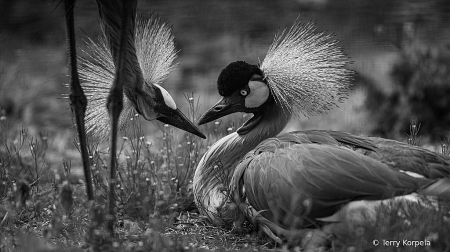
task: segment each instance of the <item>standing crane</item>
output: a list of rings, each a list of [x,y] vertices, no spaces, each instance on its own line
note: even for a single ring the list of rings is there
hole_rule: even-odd
[[[206,138],[183,114],[178,108],[170,94],[160,85],[173,69],[172,62],[177,57],[172,34],[169,27],[165,23],[160,24],[158,19],[153,17],[143,18],[136,18],[135,9],[132,13],[133,17],[127,44],[128,51],[135,52],[129,56],[126,62],[124,73],[127,80],[124,84],[123,110],[119,119],[119,128],[123,128],[130,117],[137,113],[141,114],[145,119],[150,121],[155,119],[182,129],[201,137]],[[114,21],[120,10],[120,6],[113,5],[114,1],[107,1],[97,0],[99,7],[102,24],[103,36],[99,36],[99,42],[89,39],[87,43],[89,59],[79,58],[81,64],[79,73],[83,81],[82,86],[89,102],[86,112],[86,127],[88,132],[103,139],[110,131],[107,107],[105,106],[111,84],[114,80],[115,58],[117,58],[119,45],[119,28]]]
[[[174,126],[194,134],[200,137],[205,138],[198,128],[178,109],[174,100],[166,90],[159,85],[167,76],[172,69],[171,65],[176,55],[172,36],[169,29],[165,25],[160,26],[156,20],[144,21],[136,25],[137,0],[96,0],[100,16],[100,20],[104,35],[101,44],[90,44],[93,55],[94,64],[82,59],[81,76],[86,82],[80,85],[77,68],[73,11],[75,4],[75,0],[65,0],[67,38],[71,73],[69,97],[75,116],[79,138],[87,189],[88,199],[93,201],[93,196],[85,130],[85,112],[87,129],[94,135],[105,137],[111,133],[110,154],[109,214],[114,218],[114,199],[117,132],[119,127],[124,125],[129,114],[135,111],[141,115],[147,120],[157,120]],[[112,231],[112,221],[108,227]]]
[[[346,98],[350,87],[352,72],[344,67],[349,61],[331,35],[316,32],[313,24],[303,24],[296,22],[291,29],[276,37],[265,58],[258,66],[241,61],[233,62],[223,69],[218,78],[217,87],[222,99],[201,117],[198,124],[203,124],[236,112],[252,113],[253,117],[248,120],[235,132],[217,141],[203,156],[195,172],[193,186],[196,204],[203,215],[216,225],[237,226],[244,216],[258,225],[262,231],[277,242],[295,237],[305,237],[308,228],[323,227],[339,220],[340,214],[352,204],[362,200],[375,201],[416,193],[426,195],[450,198],[450,157],[408,144],[381,138],[358,136],[343,132],[319,130],[295,131],[278,135],[293,116],[319,114],[330,109]]]

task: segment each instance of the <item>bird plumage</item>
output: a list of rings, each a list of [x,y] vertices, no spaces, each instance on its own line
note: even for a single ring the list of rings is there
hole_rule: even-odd
[[[109,90],[114,80],[114,72],[115,66],[110,43],[106,35],[106,30],[104,27],[103,34],[98,37],[98,43],[89,37],[86,42],[88,58],[79,57],[80,67],[80,76],[83,81],[82,85],[84,89],[89,102],[86,115],[86,123],[87,131],[94,135],[107,136],[109,129],[109,120],[107,108],[105,104],[109,94]],[[157,19],[139,20],[135,35],[138,39],[136,43],[136,52],[139,52],[138,61],[143,63],[132,66],[137,69],[137,76],[143,76],[135,81],[127,81],[124,90],[143,89],[153,89],[150,84],[159,84],[166,78],[173,67],[171,65],[176,56],[176,51],[173,42],[173,38],[165,25],[160,26]],[[119,120],[119,127],[123,128],[130,117],[137,113],[131,100],[127,94],[124,98],[124,107]],[[159,45],[150,42],[162,40],[167,42],[160,45],[166,47],[162,50],[167,55],[158,55]],[[128,68],[126,72],[130,73],[130,77],[136,74]],[[155,56],[159,56],[159,61],[155,60]],[[151,95],[155,92],[145,92]],[[163,38],[155,37],[155,34]],[[147,88],[143,85],[149,85]]]
[[[120,1],[100,0],[96,0],[99,12],[102,28],[110,49],[112,57],[114,60],[114,65],[118,65],[118,59],[120,43],[120,33],[122,32],[121,25],[123,5],[124,2]],[[137,5],[138,1],[136,0],[129,1],[131,15],[125,17],[129,22],[126,39],[127,46],[125,46],[130,52],[127,58],[129,66],[127,70],[131,72],[134,71],[138,72],[141,70],[135,65],[138,64],[135,43],[135,33],[136,21]]]
[[[193,185],[193,189],[195,200],[200,212],[216,225],[225,226],[231,226],[233,222],[240,214],[238,209],[232,204],[232,196],[229,192],[228,188],[236,166],[249,151],[256,147],[259,143],[268,138],[273,137],[280,132],[288,122],[290,117],[285,114],[280,106],[271,106],[266,109],[273,110],[266,116],[260,119],[259,123],[253,126],[249,132],[246,129],[248,125],[252,126],[252,123],[247,123],[235,132],[221,139],[211,146],[201,159],[194,174]],[[241,134],[237,132],[247,132],[246,134]]]
[[[143,17],[136,17],[136,1],[131,2],[132,16],[127,17],[131,20],[128,30],[129,34],[126,41],[127,55],[122,73],[124,77],[123,91],[125,95],[123,99],[123,110],[119,119],[119,128],[123,128],[131,116],[139,112],[146,120],[161,119],[160,115],[165,112],[156,111],[162,102],[177,113],[181,113],[167,91],[160,86],[174,68],[173,61],[178,57],[174,42],[174,38],[169,27],[155,16]],[[86,114],[86,127],[88,132],[100,138],[106,138],[110,131],[109,118],[106,103],[114,78],[118,58],[120,35],[120,26],[122,1],[113,1],[97,0],[99,9],[102,32],[97,41],[88,37],[86,44],[88,58],[79,57],[80,69],[79,73],[88,102]],[[198,135],[204,137],[193,124],[183,126],[169,121],[168,123]],[[182,114],[179,121],[188,120]],[[163,119],[159,121],[168,121]]]
[[[331,109],[339,103],[346,99],[351,86],[352,71],[343,67],[349,63],[349,59],[337,45],[338,40],[332,40],[333,35],[322,32],[317,32],[313,23],[302,24],[298,20],[286,33],[286,29],[275,36],[275,38],[259,68],[263,72],[267,84],[270,88],[276,101],[283,107],[298,117],[302,113],[307,116],[319,114],[323,112]]]
[[[70,89],[69,100],[74,114],[83,164],[88,200],[94,200],[87,144],[86,129],[96,137],[105,138],[110,135],[110,151],[109,166],[110,170],[108,202],[108,213],[110,217],[106,225],[110,235],[114,235],[117,144],[117,135],[120,125],[124,125],[128,116],[135,111],[140,114],[147,120],[158,120],[205,138],[199,130],[177,107],[175,102],[168,92],[157,83],[166,78],[171,69],[171,64],[176,55],[173,44],[173,39],[168,29],[152,21],[147,22],[142,25],[136,25],[137,0],[96,0],[99,11],[104,37],[99,45],[91,44],[93,62],[81,59],[82,78],[85,82],[83,86],[80,82],[77,67],[77,59],[74,22],[74,9],[76,0],[65,0],[65,13],[70,74],[70,81],[68,85]]]
[[[233,194],[234,202],[247,217],[260,225],[263,230],[276,241],[281,241],[278,236],[287,238],[293,231],[316,227],[344,219],[337,216],[348,204],[359,201],[378,201],[416,193],[450,199],[450,158],[421,148],[390,140],[387,146],[384,139],[354,136],[348,133],[329,131],[298,131],[282,134],[264,141],[248,154],[237,166],[230,184],[230,190]],[[353,137],[371,145],[370,149],[362,146],[340,141],[340,135],[344,135],[347,139]],[[408,171],[421,176],[410,176]]]
[[[282,136],[264,141],[248,154],[238,166],[233,177],[231,184],[234,192],[240,192],[243,186],[250,205],[257,209],[273,209],[272,211],[262,212],[261,215],[272,214],[280,214],[276,218],[272,216],[268,218],[285,225],[291,225],[293,220],[284,220],[285,216],[280,213],[285,212],[294,212],[293,217],[304,216],[308,218],[298,225],[302,227],[312,226],[317,219],[331,216],[341,208],[343,204],[359,199],[372,200],[379,200],[407,194],[418,191],[433,181],[428,179],[418,179],[392,169],[385,164],[341,146],[311,142],[304,140],[294,140],[296,135],[290,135],[291,141],[285,141]],[[240,186],[238,182],[246,182]],[[291,191],[295,194],[285,194]],[[236,196],[235,200],[242,199]],[[309,204],[303,204],[306,200]]]
[[[283,39],[277,38],[264,61],[259,67],[243,62],[233,62],[220,73],[218,80],[218,89],[223,98],[203,115],[198,124],[206,123],[235,112],[245,112],[255,114],[240,129],[216,142],[203,157],[197,168],[194,178],[194,192],[199,209],[214,223],[230,226],[244,216],[256,222],[264,232],[277,241],[281,241],[278,236],[285,236],[291,232],[322,225],[347,204],[360,200],[383,200],[415,192],[433,196],[450,197],[450,157],[388,139],[358,136],[343,132],[314,130],[291,132],[279,135],[293,115],[322,113],[343,100],[350,87],[351,71],[345,70],[346,58],[333,40],[329,42],[330,36],[315,32],[310,25],[302,26],[296,22],[293,27]],[[264,86],[270,91],[270,96],[265,97]],[[238,77],[232,75],[237,68]],[[217,179],[219,173],[225,175]],[[255,102],[255,97],[262,99]]]

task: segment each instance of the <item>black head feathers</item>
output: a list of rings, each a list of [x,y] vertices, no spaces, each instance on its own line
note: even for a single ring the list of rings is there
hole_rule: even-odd
[[[232,63],[231,63],[226,67],[222,70],[218,78],[217,85],[218,91],[221,96],[228,96],[232,94],[236,90],[242,88],[247,85],[253,75],[256,74],[263,76],[262,72],[257,65],[252,65],[247,63],[243,61],[237,61]]]

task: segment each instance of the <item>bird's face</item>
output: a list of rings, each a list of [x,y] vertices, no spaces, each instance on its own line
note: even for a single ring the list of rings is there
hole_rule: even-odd
[[[205,135],[178,109],[176,103],[168,92],[162,87],[154,83],[154,96],[152,97],[148,95],[138,95],[137,100],[137,110],[145,119],[150,121],[155,119],[162,122],[173,126],[191,133],[205,139]]]
[[[205,113],[200,119],[198,123],[199,125],[210,122],[222,117],[236,112],[253,113],[257,118],[265,103],[269,101],[271,96],[269,87],[264,80],[260,69],[256,66],[242,61],[238,61],[230,64],[220,73],[218,80],[218,89],[223,98]]]

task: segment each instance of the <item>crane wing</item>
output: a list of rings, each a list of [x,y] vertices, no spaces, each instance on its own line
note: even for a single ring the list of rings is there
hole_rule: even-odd
[[[330,139],[331,144],[325,144],[313,143],[304,133],[296,142],[294,134],[290,136],[286,135],[281,136],[282,141],[278,138],[269,139],[263,142],[239,164],[234,174],[231,186],[235,196],[238,205],[248,204],[263,217],[276,223],[281,223],[286,229],[292,225],[299,227],[305,227],[315,223],[316,219],[331,216],[345,204],[355,200],[379,200],[410,193],[416,191],[432,182],[431,180],[415,178],[389,168],[386,164],[345,147],[340,146]],[[311,134],[317,138],[328,139],[322,134]]]
[[[422,148],[393,140],[371,137],[369,139],[377,148],[377,152],[368,152],[367,155],[372,158],[376,159],[388,165],[393,169],[401,171],[412,172],[430,179],[434,179],[450,177],[450,156],[444,155]]]
[[[306,131],[296,131],[285,134],[292,134],[298,137],[307,137],[311,142],[325,144],[336,144],[345,146],[354,150],[362,154],[379,161],[387,165],[392,169],[399,171],[414,173],[420,176],[431,179],[450,177],[450,156],[444,155],[422,148],[398,141],[374,137],[357,136],[346,132],[313,130]]]

